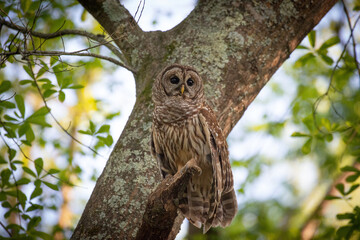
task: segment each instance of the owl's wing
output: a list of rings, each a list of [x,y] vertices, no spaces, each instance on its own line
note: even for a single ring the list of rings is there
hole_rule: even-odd
[[[163,178],[165,178],[167,174],[171,173],[170,172],[170,165],[167,159],[166,159],[162,149],[160,147],[154,136],[155,133],[156,135],[156,131],[154,128],[151,135],[151,152],[154,158],[157,160],[159,168]]]
[[[212,226],[216,226],[220,225],[224,227],[229,225],[236,214],[237,210],[237,204],[236,197],[233,186],[233,177],[229,160],[229,155],[226,140],[222,133],[222,131],[218,124],[215,114],[209,106],[205,104],[200,112],[205,126],[209,129],[213,171],[213,175],[215,186],[217,190],[215,194],[218,197],[214,198],[218,201],[218,206],[215,211],[214,218],[205,223],[204,230],[205,232]]]

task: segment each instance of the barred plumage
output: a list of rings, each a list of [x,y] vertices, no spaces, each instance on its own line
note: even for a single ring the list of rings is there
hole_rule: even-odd
[[[203,225],[204,233],[212,226],[220,226],[225,227],[229,225],[237,212],[237,205],[235,193],[233,187],[233,178],[228,156],[227,143],[217,122],[215,115],[211,109],[205,102],[203,95],[203,86],[202,79],[194,69],[190,67],[174,64],[164,69],[155,80],[153,87],[153,99],[155,106],[153,118],[152,144],[152,152],[159,164],[163,178],[168,174],[173,175],[183,167],[190,159],[195,158],[198,166],[202,169],[201,175],[192,177],[188,184],[185,194],[184,199],[180,199],[180,209],[184,216],[193,224],[199,228]]]

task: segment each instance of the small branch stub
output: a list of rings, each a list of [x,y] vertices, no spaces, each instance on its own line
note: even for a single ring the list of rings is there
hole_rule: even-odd
[[[201,169],[195,164],[195,159],[191,159],[182,169],[173,176],[169,175],[163,180],[149,197],[141,226],[136,237],[137,240],[150,239],[168,239],[174,224],[175,219],[178,215],[177,210],[178,210],[177,201],[183,194],[190,179],[195,174],[201,174]]]

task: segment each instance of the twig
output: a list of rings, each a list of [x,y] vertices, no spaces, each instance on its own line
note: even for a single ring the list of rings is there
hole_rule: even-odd
[[[344,11],[346,15],[347,20],[350,30],[350,36],[352,39],[353,46],[354,62],[358,73],[359,79],[360,81],[360,70],[359,65],[357,60],[356,45],[355,36],[354,38],[353,31],[355,26],[355,24],[353,28],[351,25],[351,22],[349,13],[345,4],[343,0],[342,0]]]
[[[3,100],[0,99],[0,103],[6,101],[7,101],[13,98],[16,94],[16,92],[13,92],[15,93],[11,96]]]
[[[11,238],[12,236],[11,232],[9,232],[5,225],[0,221],[0,224],[9,235]]]
[[[135,19],[138,13],[139,9],[142,3],[142,8],[140,14],[138,18],[138,20],[136,20],[136,23],[138,23],[142,15],[144,8],[145,4],[145,0],[140,0],[139,4],[138,5],[137,9],[134,15],[134,19]]]
[[[0,56],[4,56],[21,55],[26,57],[31,55],[38,56],[62,56],[66,55],[73,56],[82,56],[93,57],[109,61],[117,65],[125,68],[129,70],[130,71],[135,72],[135,70],[121,62],[113,58],[104,56],[99,54],[91,53],[81,53],[82,51],[86,51],[87,49],[80,50],[72,52],[52,51],[21,51],[18,49],[17,51],[9,52],[4,52],[0,53]]]
[[[1,18],[0,19],[0,24],[2,24],[12,29],[17,30],[24,34],[29,34],[29,33],[33,36],[41,38],[46,40],[64,36],[67,35],[77,35],[86,37],[90,39],[92,39],[100,43],[105,46],[118,57],[124,62],[124,65],[128,65],[126,59],[122,53],[113,45],[110,43],[114,40],[108,41],[106,40],[103,35],[98,35],[82,30],[69,29],[59,30],[63,27],[61,26],[58,30],[53,33],[45,33],[34,31],[32,31],[24,27],[22,27],[11,22],[9,22]],[[125,68],[130,69],[130,65]]]
[[[331,88],[333,88],[335,91],[336,89],[332,84],[336,69],[339,67],[340,62],[342,59],[346,51],[346,49],[352,38],[352,32],[353,32],[355,27],[360,19],[360,15],[356,20],[352,29],[351,27],[351,34],[346,42],[340,55],[338,59],[335,64],[330,76],[330,82],[327,89],[325,93],[317,98],[314,103],[313,108],[313,115],[314,123],[315,127],[319,130],[319,132],[323,133],[323,132],[319,127],[316,121],[316,119],[317,109],[323,98],[325,98],[327,95],[329,98],[329,93]]]

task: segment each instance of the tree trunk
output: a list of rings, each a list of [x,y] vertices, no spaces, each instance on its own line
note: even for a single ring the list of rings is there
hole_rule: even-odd
[[[122,60],[133,69],[136,82],[136,102],[125,128],[116,144],[103,172],[99,179],[71,239],[134,239],[143,221],[143,215],[149,194],[162,181],[155,160],[151,158],[149,145],[153,106],[151,99],[151,89],[154,78],[162,68],[171,63],[177,63],[193,66],[203,77],[205,84],[205,95],[209,103],[214,109],[225,135],[229,133],[262,88],[295,48],[337,1],[333,0],[316,1],[312,0],[295,1],[285,0],[254,0],[250,1],[200,0],[194,10],[179,25],[168,31],[143,32],[138,26],[127,10],[116,0],[79,0],[109,34],[125,56]]]

